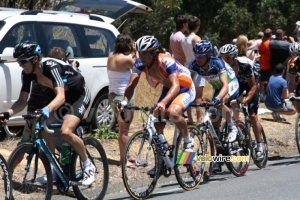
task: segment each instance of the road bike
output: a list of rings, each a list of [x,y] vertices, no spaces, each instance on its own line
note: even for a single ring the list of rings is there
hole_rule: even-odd
[[[131,136],[128,141],[124,151],[124,159],[122,165],[122,172],[123,182],[127,191],[132,198],[137,199],[144,199],[150,196],[154,190],[160,175],[168,177],[174,172],[178,183],[185,190],[191,190],[195,188],[199,185],[203,175],[205,163],[197,160],[197,156],[204,156],[204,146],[200,132],[201,131],[194,126],[188,126],[188,130],[194,139],[194,145],[193,152],[182,152],[183,146],[183,141],[182,136],[179,130],[175,128],[172,145],[167,144],[160,139],[154,127],[154,123],[158,122],[171,123],[171,120],[163,120],[154,116],[154,111],[155,107],[147,107],[130,106],[123,108],[129,110],[139,110],[147,116],[147,121],[142,117],[144,121],[143,130],[138,131]],[[121,112],[122,119],[126,121],[123,112]],[[128,161],[132,166],[127,165]]]
[[[9,168],[6,160],[0,152],[0,167],[1,165],[0,175],[1,179],[0,184],[0,199],[3,199],[8,200],[12,199],[12,186],[11,175],[9,171]],[[15,137],[15,134],[11,133],[8,133],[8,136],[13,137]],[[0,117],[0,119],[1,121],[6,119],[5,115],[4,117]],[[3,127],[6,129],[7,129],[7,127]],[[0,123],[0,127],[2,126]],[[1,129],[0,131],[1,133]]]
[[[265,168],[267,163],[268,155],[268,145],[266,135],[262,126],[261,136],[261,140],[263,152],[263,159],[259,159],[256,157],[255,150],[257,146],[256,138],[255,137],[254,133],[251,129],[252,125],[250,120],[250,116],[248,111],[248,107],[237,99],[236,102],[238,106],[238,111],[242,111],[242,112],[244,116],[244,121],[242,122],[239,120],[237,120],[239,124],[244,122],[247,129],[250,134],[251,148],[251,156],[253,160],[255,165],[259,168]]]
[[[238,177],[244,175],[248,168],[250,159],[250,155],[251,143],[250,136],[244,124],[238,121],[234,122],[238,130],[236,142],[229,142],[227,137],[229,132],[226,121],[223,127],[219,130],[215,130],[211,120],[211,116],[218,114],[214,104],[207,102],[203,102],[199,104],[192,104],[191,107],[200,107],[204,108],[203,122],[197,126],[202,133],[205,150],[206,155],[210,156],[211,161],[205,173],[204,177],[204,181],[208,181],[213,173],[214,169],[217,164],[222,165],[224,162],[231,173]]]
[[[300,155],[300,113],[298,113],[295,121],[295,137],[298,150],[298,151]],[[293,96],[288,99],[291,101],[295,101],[299,103],[300,103],[300,97],[297,97]]]
[[[56,183],[59,193],[67,195],[71,186],[75,195],[79,199],[103,199],[107,190],[109,175],[108,161],[104,150],[100,142],[96,139],[92,137],[82,137],[83,129],[79,127],[77,128],[76,133],[83,139],[88,157],[94,165],[96,169],[95,176],[95,181],[90,187],[82,187],[83,170],[83,166],[79,156],[75,151],[71,150],[69,154],[70,164],[61,164],[59,154],[52,154],[47,146],[41,136],[43,131],[45,131],[50,134],[54,134],[54,130],[52,129],[61,127],[61,124],[53,124],[48,127],[45,122],[42,123],[38,113],[36,114],[22,115],[31,129],[33,137],[31,142],[26,142],[19,144],[11,154],[8,160],[8,164],[12,177],[12,194],[15,199],[27,199],[30,193],[30,198],[35,197],[39,199],[51,199],[53,188],[53,179],[51,169],[51,165],[58,176],[58,178]],[[47,184],[42,184],[36,181],[36,177],[46,175],[47,180]]]
[[[2,154],[0,154],[0,167],[1,165],[0,175],[1,179],[0,180],[0,199],[10,200],[11,198],[11,177],[10,175],[8,166],[6,161]]]

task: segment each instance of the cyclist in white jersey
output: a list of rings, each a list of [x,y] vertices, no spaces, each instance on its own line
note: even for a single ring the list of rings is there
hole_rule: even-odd
[[[237,134],[237,129],[233,122],[228,106],[226,104],[232,100],[237,98],[239,93],[239,84],[234,72],[230,66],[221,59],[213,56],[211,56],[213,49],[211,42],[206,40],[201,40],[203,41],[198,42],[193,46],[193,50],[195,55],[195,59],[191,63],[189,66],[189,69],[196,72],[213,86],[214,90],[213,98],[212,100],[215,104],[221,114],[226,120],[228,125],[229,131],[228,138],[229,142],[235,142]],[[218,119],[214,126],[219,129],[220,125],[221,119]]]

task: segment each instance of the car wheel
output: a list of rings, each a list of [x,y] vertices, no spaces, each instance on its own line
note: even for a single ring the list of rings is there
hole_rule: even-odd
[[[117,122],[117,120],[116,120],[112,109],[109,103],[109,101],[108,94],[106,93],[104,94],[102,94],[97,100],[92,109],[93,113],[92,120],[92,124],[94,128],[98,128],[100,125],[104,125],[108,126],[112,129],[115,129]]]

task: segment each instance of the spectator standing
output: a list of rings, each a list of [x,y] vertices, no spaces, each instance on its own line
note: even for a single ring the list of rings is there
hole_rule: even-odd
[[[185,55],[182,48],[181,43],[182,39],[185,38],[184,32],[185,33],[188,29],[188,20],[186,16],[184,15],[180,15],[177,17],[176,24],[176,31],[171,34],[169,41],[170,42],[169,47],[169,51],[173,56],[180,64],[184,65],[186,61]]]
[[[201,41],[201,39],[197,34],[200,28],[201,22],[199,18],[195,16],[193,16],[189,18],[188,23],[189,34],[188,36],[183,38],[181,42],[181,45],[185,55],[186,60],[185,65],[185,67],[188,67],[190,63],[193,59],[194,57],[193,46],[196,42]],[[193,82],[194,82],[196,90],[196,96],[195,103],[199,104],[201,101],[202,96],[203,92],[203,88],[205,85],[205,80],[198,75],[197,73],[192,73]],[[201,121],[202,112],[200,107],[196,109],[196,114],[197,118],[196,123],[200,123]],[[191,109],[190,107],[187,111],[188,117],[188,121],[189,123],[193,123],[193,119]]]
[[[283,100],[289,97],[287,82],[283,77],[282,77],[285,72],[285,66],[280,63],[275,66],[274,73],[275,74],[271,76],[268,84],[265,105],[269,110],[273,111],[272,115],[275,120],[278,119],[282,119],[280,120],[284,119],[280,117],[280,114],[288,115],[292,115],[295,114],[295,110],[290,101],[286,102]]]
[[[297,21],[296,23],[295,34],[296,32],[297,42],[300,42],[300,21]]]
[[[116,103],[123,101],[124,97],[125,89],[130,79],[132,73],[132,69],[135,62],[135,51],[133,45],[133,41],[129,35],[123,35],[121,34],[117,36],[115,43],[115,51],[110,53],[107,62],[107,70],[109,81],[109,101],[111,106],[118,121],[119,129],[119,135],[118,139],[120,154],[120,163],[122,163],[124,151],[125,146],[128,140],[128,133],[130,124],[123,121],[119,115],[118,117],[118,112]],[[127,119],[132,120],[133,116],[133,112],[129,111],[125,113]],[[128,105],[133,106],[134,104],[134,97],[128,103]],[[133,163],[127,163],[127,167],[134,167]]]
[[[265,99],[264,91],[265,83],[266,85],[271,75],[270,60],[270,49],[269,47],[270,41],[272,37],[272,30],[269,28],[268,28],[264,31],[264,35],[263,40],[258,47],[260,56],[260,76],[261,74],[260,81],[260,100],[262,103]]]
[[[271,51],[270,58],[270,65],[272,72],[273,72],[276,65],[280,63],[284,64],[287,59],[289,56],[289,50],[290,44],[294,42],[294,38],[290,36],[284,36],[284,33],[282,29],[277,29],[275,33],[275,39],[271,40],[270,43],[270,53]]]

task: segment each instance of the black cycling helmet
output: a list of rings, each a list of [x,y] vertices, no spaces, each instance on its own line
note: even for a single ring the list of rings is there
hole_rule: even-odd
[[[37,55],[40,57],[41,55],[41,49],[39,45],[35,42],[27,41],[20,43],[16,45],[14,49],[13,56],[15,58],[26,57],[28,58]]]

